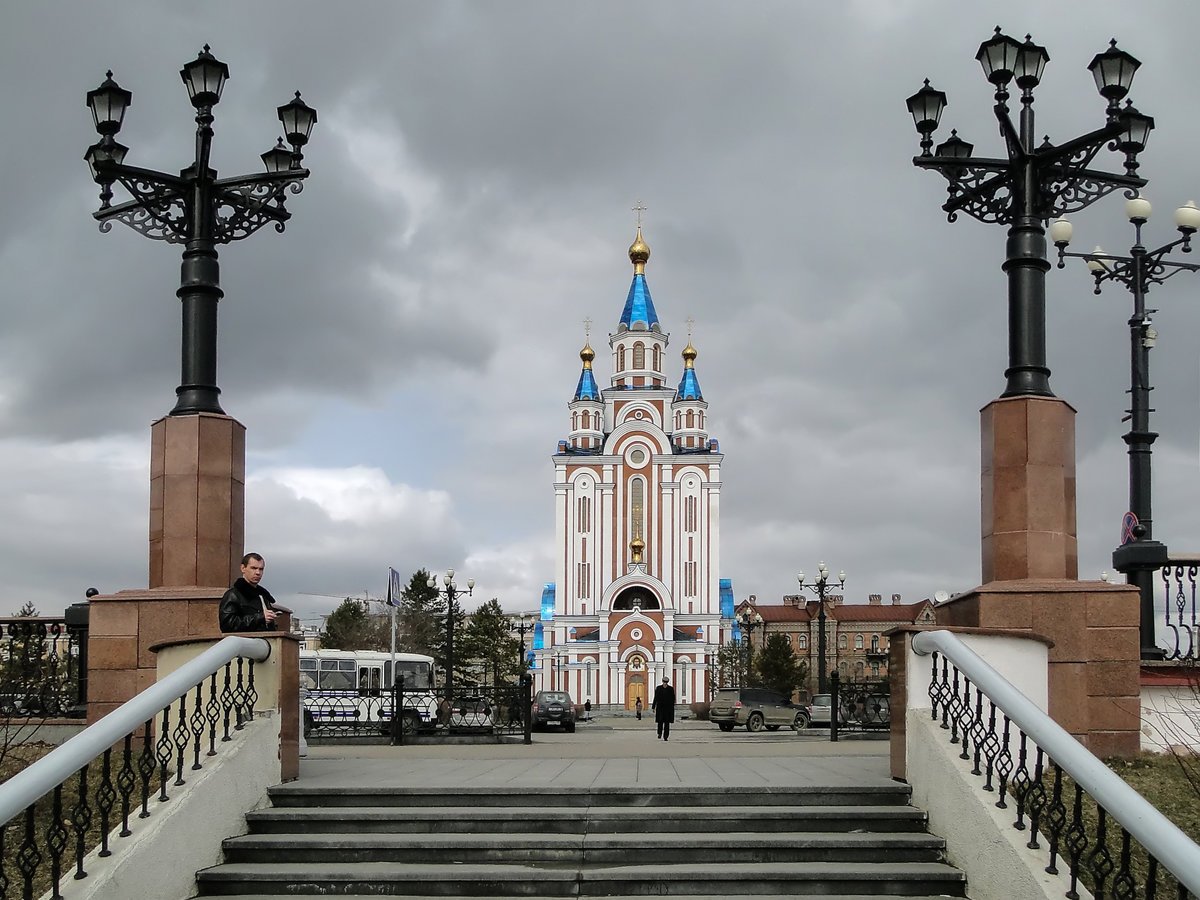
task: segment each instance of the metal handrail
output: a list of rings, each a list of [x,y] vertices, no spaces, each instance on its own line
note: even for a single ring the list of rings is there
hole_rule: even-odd
[[[1200,847],[1160,812],[950,631],[923,631],[914,635],[911,645],[917,655],[942,654],[951,662],[1014,723],[1158,861],[1195,895],[1200,895]]]
[[[129,734],[137,729],[200,682],[237,657],[247,657],[261,663],[271,655],[270,642],[264,639],[228,636],[78,734],[24,770],[0,785],[0,826],[6,823]]]

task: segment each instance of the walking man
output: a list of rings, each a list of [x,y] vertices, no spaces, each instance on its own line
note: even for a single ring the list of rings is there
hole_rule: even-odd
[[[655,714],[657,735],[665,741],[669,739],[670,727],[674,720],[676,696],[668,676],[664,675],[662,682],[655,690],[653,701],[651,707]]]

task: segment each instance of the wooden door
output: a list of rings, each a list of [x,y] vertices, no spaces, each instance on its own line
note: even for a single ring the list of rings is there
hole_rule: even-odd
[[[642,701],[644,711],[648,710],[649,704],[644,677],[640,675],[635,675],[630,677],[626,693],[626,705],[627,709],[631,710],[635,709],[636,701],[639,697]]]

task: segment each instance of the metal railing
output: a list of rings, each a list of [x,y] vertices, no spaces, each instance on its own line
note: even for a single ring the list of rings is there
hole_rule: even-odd
[[[87,626],[69,624],[65,617],[2,617],[0,621],[0,718],[37,719],[66,717],[83,718],[86,714],[86,660]]]
[[[951,743],[961,745],[960,759],[971,761],[973,775],[984,777],[983,791],[998,793],[996,808],[1008,809],[1010,799],[1017,806],[1013,829],[1029,832],[1028,848],[1041,849],[1040,834],[1049,843],[1048,873],[1057,874],[1060,861],[1066,862],[1070,886],[1065,897],[1076,899],[1081,880],[1085,880],[1096,898],[1184,898],[1200,896],[1200,847],[953,634],[944,630],[915,633],[911,646],[918,655],[932,655],[933,670],[929,690],[933,719],[949,732]]]
[[[844,735],[851,734],[862,735],[869,734],[885,737],[891,728],[891,701],[890,682],[886,680],[856,681],[843,681],[835,669],[829,674],[830,694],[830,740],[835,743]]]
[[[1197,616],[1197,578],[1200,571],[1200,559],[1175,558],[1170,560],[1159,571],[1163,591],[1165,631],[1163,635],[1169,644],[1165,649],[1167,660],[1194,661],[1200,658],[1200,623]]]
[[[266,660],[271,651],[268,640],[229,636],[0,785],[0,899],[18,896],[30,900],[49,889],[53,898],[60,898],[60,881],[73,864],[73,879],[85,879],[84,859],[98,844],[101,856],[110,856],[110,831],[119,822],[119,837],[129,837],[131,813],[142,819],[152,815],[151,797],[157,790],[157,802],[169,801],[168,785],[185,785],[184,771],[202,768],[202,757],[216,756],[218,744],[231,740],[230,729],[241,730],[252,717],[258,698],[254,684],[254,662]]]

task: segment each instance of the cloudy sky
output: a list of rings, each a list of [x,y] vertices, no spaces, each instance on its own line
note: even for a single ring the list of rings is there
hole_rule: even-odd
[[[120,224],[103,236],[90,216],[98,201],[81,155],[95,137],[83,97],[109,70],[134,96],[121,136],[132,164],[173,171],[190,163],[195,125],[177,69],[207,42],[232,73],[217,112],[213,163],[224,177],[254,171],[279,131],[273,111],[299,88],[321,117],[305,158],[313,173],[282,236],[269,229],[221,250],[220,373],[223,407],[248,427],[247,545],[268,557],[267,586],[310,618],[337,602],[317,595],[381,594],[388,569],[456,568],[510,610],[532,609],[552,569],[552,452],[566,432],[586,316],[600,339],[616,325],[628,286],[636,201],[644,201],[649,281],[675,360],[694,317],[697,369],[724,454],[721,569],[740,597],[778,598],[821,559],[848,572],[848,601],[897,592],[910,600],[979,583],[979,409],[1001,393],[1007,357],[1003,227],[943,216],[944,181],[910,165],[918,142],[903,101],[928,77],[950,96],[940,138],[953,126],[985,156],[1001,153],[988,87],[973,56],[995,26],[1046,45],[1052,58],[1037,96],[1038,130],[1059,143],[1102,124],[1104,105],[1085,66],[1113,37],[1144,63],[1130,96],[1158,124],[1142,160],[1156,214],[1146,236],[1156,246],[1173,238],[1171,210],[1200,194],[1194,152],[1200,141],[1194,62],[1200,8],[1164,2],[602,2],[210,3],[204,9],[149,2],[8,4],[0,17],[3,134],[0,157],[0,609],[60,610],[93,585],[105,591],[146,586],[149,424],[171,408],[179,375],[178,247],[147,240]],[[1048,275],[1048,353],[1054,391],[1078,409],[1080,576],[1108,569],[1127,502],[1125,428],[1130,294],[1114,286],[1095,298],[1082,264]],[[1199,550],[1200,282],[1186,275],[1153,292],[1161,338],[1153,355],[1156,535],[1178,551]],[[1128,249],[1133,236],[1116,195],[1074,217],[1078,248]]]

